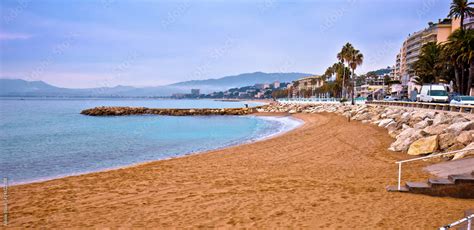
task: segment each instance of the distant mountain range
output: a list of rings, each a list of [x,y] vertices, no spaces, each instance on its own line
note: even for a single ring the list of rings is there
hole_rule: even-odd
[[[230,88],[247,86],[262,83],[271,83],[276,81],[285,82],[290,82],[303,77],[311,75],[306,73],[270,73],[257,72],[253,73],[247,73],[233,76],[229,76],[216,79],[200,80],[186,81],[164,86],[150,87],[140,87],[142,88],[127,86],[105,87],[98,88],[80,89],[61,88],[53,86],[41,81],[28,81],[17,79],[0,79],[0,96],[28,96],[55,97],[59,96],[64,97],[150,97],[169,96],[175,93],[189,93],[191,89],[195,88],[200,89],[202,93],[210,93],[216,91],[222,91]]]

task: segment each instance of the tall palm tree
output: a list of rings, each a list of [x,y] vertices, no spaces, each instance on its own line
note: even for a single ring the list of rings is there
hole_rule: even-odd
[[[352,86],[355,78],[355,70],[358,66],[362,65],[364,57],[362,53],[358,50],[353,48],[353,49],[348,52],[348,59],[349,67],[351,68],[352,72],[352,78],[351,76],[352,82]],[[351,100],[353,105],[355,104],[354,97],[354,90],[352,90],[351,95]]]
[[[460,18],[460,26],[461,30],[464,30],[464,20],[465,16],[474,16],[474,8],[470,6],[474,4],[473,2],[470,2],[469,4],[468,0],[453,0],[450,7],[450,11],[448,15],[448,17]]]
[[[353,47],[350,43],[346,43],[342,48],[341,51],[337,54],[337,58],[342,64],[342,66],[344,69],[346,61],[347,62],[349,62],[349,54],[353,48]],[[344,94],[345,88],[345,71],[343,71],[342,86],[342,97],[345,98],[345,92]]]

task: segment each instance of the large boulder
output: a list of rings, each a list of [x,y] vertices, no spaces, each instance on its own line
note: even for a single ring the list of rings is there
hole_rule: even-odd
[[[401,123],[408,123],[410,119],[410,114],[411,116],[410,112],[405,112],[400,116],[399,121]]]
[[[474,131],[472,130],[470,131],[464,131],[459,134],[456,138],[456,142],[463,144],[463,145],[467,145],[473,141],[474,141]]]
[[[426,119],[417,123],[413,126],[416,129],[425,129],[423,128],[430,126],[428,125],[432,124],[432,120],[428,119]]]
[[[449,116],[443,113],[442,113],[435,115],[435,116],[433,120],[433,125],[445,124],[449,123],[450,119],[451,118],[447,117]]]
[[[456,136],[452,133],[444,133],[440,135],[439,136],[439,145],[440,149],[447,149],[456,143]]]
[[[419,139],[412,143],[409,148],[408,153],[410,155],[420,155],[432,153],[438,149],[438,135],[433,135],[435,136],[431,136]]]
[[[384,127],[390,132],[394,131],[399,129],[399,124],[397,122],[393,121],[391,122]]]
[[[467,121],[463,122],[460,122],[454,123],[447,128],[446,132],[448,132],[452,133],[457,136],[458,135],[463,131],[468,130],[470,130],[474,128],[474,121]]]
[[[460,150],[464,148],[466,146],[460,143],[455,143],[455,144],[451,146],[447,149],[444,151],[449,152]]]
[[[434,119],[435,117],[438,113],[439,112],[434,111],[430,111],[426,113],[425,116],[430,119]]]
[[[451,123],[455,124],[456,123],[460,123],[467,122],[470,120],[461,115],[458,115],[453,118]]]
[[[474,149],[474,142],[466,146],[463,150],[467,150],[465,151],[464,151],[456,153],[453,159],[454,160],[460,159],[468,156],[474,156],[474,150],[468,150],[470,149]]]
[[[388,133],[390,137],[395,138],[403,131],[400,129],[398,129],[390,130],[390,128]]]
[[[370,114],[367,112],[361,112],[357,114],[352,118],[355,120],[360,120],[358,121],[365,120],[369,120],[370,118]]]
[[[434,124],[432,125],[427,127],[423,129],[423,131],[430,135],[438,135],[443,133],[445,129],[446,129],[450,126],[447,124],[442,124],[434,125]]]
[[[396,151],[394,152],[403,151],[407,151],[410,145],[415,141],[423,137],[424,133],[422,130],[417,130],[413,128],[408,128],[404,130],[396,137],[396,141],[391,144],[389,148],[390,151]]]
[[[378,126],[381,127],[386,127],[389,123],[393,122],[393,119],[384,119],[382,121],[381,119],[378,123]]]

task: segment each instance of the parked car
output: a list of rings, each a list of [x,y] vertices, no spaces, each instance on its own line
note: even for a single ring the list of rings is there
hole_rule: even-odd
[[[474,105],[474,96],[454,96],[450,103],[450,104],[455,105]]]
[[[372,94],[369,94],[367,97],[367,101],[371,102],[372,100],[373,102],[373,98],[374,99]]]
[[[393,96],[385,96],[384,99],[384,101],[398,101],[398,98],[397,98]]]
[[[420,91],[420,93],[417,97],[417,100],[423,102],[449,102],[448,93],[446,89],[443,85],[423,85]]]

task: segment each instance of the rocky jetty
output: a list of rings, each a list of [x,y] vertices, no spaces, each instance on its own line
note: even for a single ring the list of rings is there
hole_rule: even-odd
[[[472,114],[464,114],[451,112],[412,108],[379,106],[375,105],[349,105],[348,104],[315,104],[311,105],[295,104],[281,104],[267,105],[257,109],[258,112],[276,112],[299,113],[318,113],[325,112],[336,113],[364,123],[369,123],[387,129],[389,135],[395,139],[388,149],[395,152],[403,152],[413,155],[424,155],[439,152],[444,152],[465,149],[470,149],[474,148],[474,119]],[[454,154],[454,159],[462,158],[468,155],[474,155],[474,151],[465,151]]]
[[[216,115],[246,115],[250,114],[255,113],[257,108],[233,108],[211,109],[165,109],[157,108],[135,107],[94,107],[96,108],[87,109],[80,112],[84,115],[95,116],[115,116],[138,115],[155,115],[178,116],[193,116]]]

